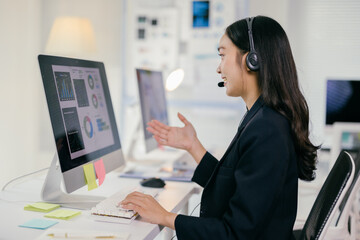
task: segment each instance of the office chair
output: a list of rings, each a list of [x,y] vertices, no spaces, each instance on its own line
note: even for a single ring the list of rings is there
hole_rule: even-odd
[[[342,150],[325,181],[314,203],[303,228],[300,232],[295,230],[294,232],[296,239],[305,240],[320,240],[326,238],[327,240],[331,238],[331,236],[327,235],[327,231],[338,212],[339,206],[351,184],[354,177],[355,169],[355,164],[350,154]]]
[[[358,152],[354,161],[355,167],[354,177],[351,184],[339,206],[339,215],[336,220],[335,226],[330,226],[326,234],[332,238],[330,239],[345,239],[356,240],[356,222],[359,217],[359,208],[358,204],[354,204],[355,201],[360,188],[360,152]]]

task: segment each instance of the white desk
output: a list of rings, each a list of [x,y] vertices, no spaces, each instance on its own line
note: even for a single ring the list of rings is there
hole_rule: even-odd
[[[73,229],[84,230],[88,229],[100,231],[117,232],[127,232],[131,234],[129,240],[148,239],[154,239],[164,227],[158,225],[147,223],[142,221],[140,216],[130,224],[126,224],[110,223],[95,221],[91,219],[89,210],[83,210],[81,215],[69,220],[50,219],[44,217],[45,213],[26,211],[22,209],[27,203],[41,201],[40,193],[45,175],[37,176],[8,188],[4,191],[0,193],[0,239],[4,239],[9,240],[14,239],[37,239],[45,230],[41,230],[19,227],[17,226],[35,218],[54,220],[60,222],[51,228]],[[169,211],[178,212],[187,206],[189,198],[198,190],[197,185],[193,183],[175,182],[167,181],[164,189],[157,198],[161,205]],[[118,178],[119,172],[112,172],[106,176],[104,183],[100,188],[88,192],[86,187],[74,192],[76,194],[110,196],[120,190],[122,186],[129,186],[133,185],[135,187],[139,185],[139,179]]]

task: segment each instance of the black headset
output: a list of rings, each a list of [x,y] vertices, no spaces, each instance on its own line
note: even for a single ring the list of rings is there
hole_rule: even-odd
[[[248,54],[246,58],[246,63],[248,68],[252,71],[258,71],[259,69],[259,63],[258,56],[255,50],[254,45],[253,37],[252,32],[252,23],[254,19],[255,18],[246,18],[246,20],[248,27],[249,42],[250,46],[250,51]]]

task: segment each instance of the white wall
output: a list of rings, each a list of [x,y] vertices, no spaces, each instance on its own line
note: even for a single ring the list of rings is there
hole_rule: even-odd
[[[305,95],[309,105],[313,131],[313,138],[319,143],[324,142],[328,136],[324,134],[326,91],[326,79],[337,79],[360,80],[360,8],[360,1],[352,0],[333,0],[329,1],[321,0],[307,0],[305,1],[289,1],[289,28],[299,75]]]
[[[0,28],[1,32],[0,47],[1,84],[0,91],[1,112],[0,133],[0,151],[1,155],[0,160],[0,186],[8,179],[32,169],[39,168],[34,166],[35,160],[36,147],[38,142],[37,131],[38,125],[36,125],[38,108],[37,88],[41,87],[40,77],[36,60],[36,56],[40,48],[40,27],[41,5],[40,0],[29,1],[25,0],[8,1],[2,0],[0,3]]]
[[[360,80],[360,2],[355,0],[312,0],[298,1],[278,0],[274,1],[252,0],[249,3],[249,16],[260,15],[266,15],[274,18],[282,25],[288,35],[297,67],[300,84],[309,106],[310,111],[311,131],[312,139],[318,144],[324,143],[328,136],[324,133],[325,123],[326,80],[331,78],[336,79]]]
[[[97,46],[97,51],[92,58],[105,63],[111,93],[116,116],[118,118],[120,110],[121,100],[120,96],[121,86],[121,65],[122,23],[121,19],[123,1],[113,0],[78,0],[74,1],[66,0],[16,0],[12,1],[0,0],[0,28],[1,32],[0,45],[1,86],[0,91],[0,101],[2,105],[0,128],[1,137],[0,142],[0,187],[14,177],[49,166],[51,160],[55,150],[51,127],[37,59],[37,55],[44,52],[47,39],[54,19],[59,16],[77,16],[89,18],[93,25]]]
[[[289,21],[288,16],[288,14],[289,10],[288,5],[290,1],[286,0],[274,0],[270,1],[258,0],[249,0],[248,3],[248,13],[250,17],[260,15],[268,16],[275,19],[280,23],[283,28],[287,31],[288,21]]]

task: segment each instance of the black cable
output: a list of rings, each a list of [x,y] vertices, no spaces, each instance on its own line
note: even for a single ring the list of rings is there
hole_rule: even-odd
[[[191,216],[194,212],[196,208],[200,205],[200,201],[194,208],[190,214],[189,216]]]
[[[191,216],[199,205],[200,205],[201,202],[199,202],[194,208],[190,214],[189,216]],[[176,234],[169,240],[173,240],[177,235]]]

